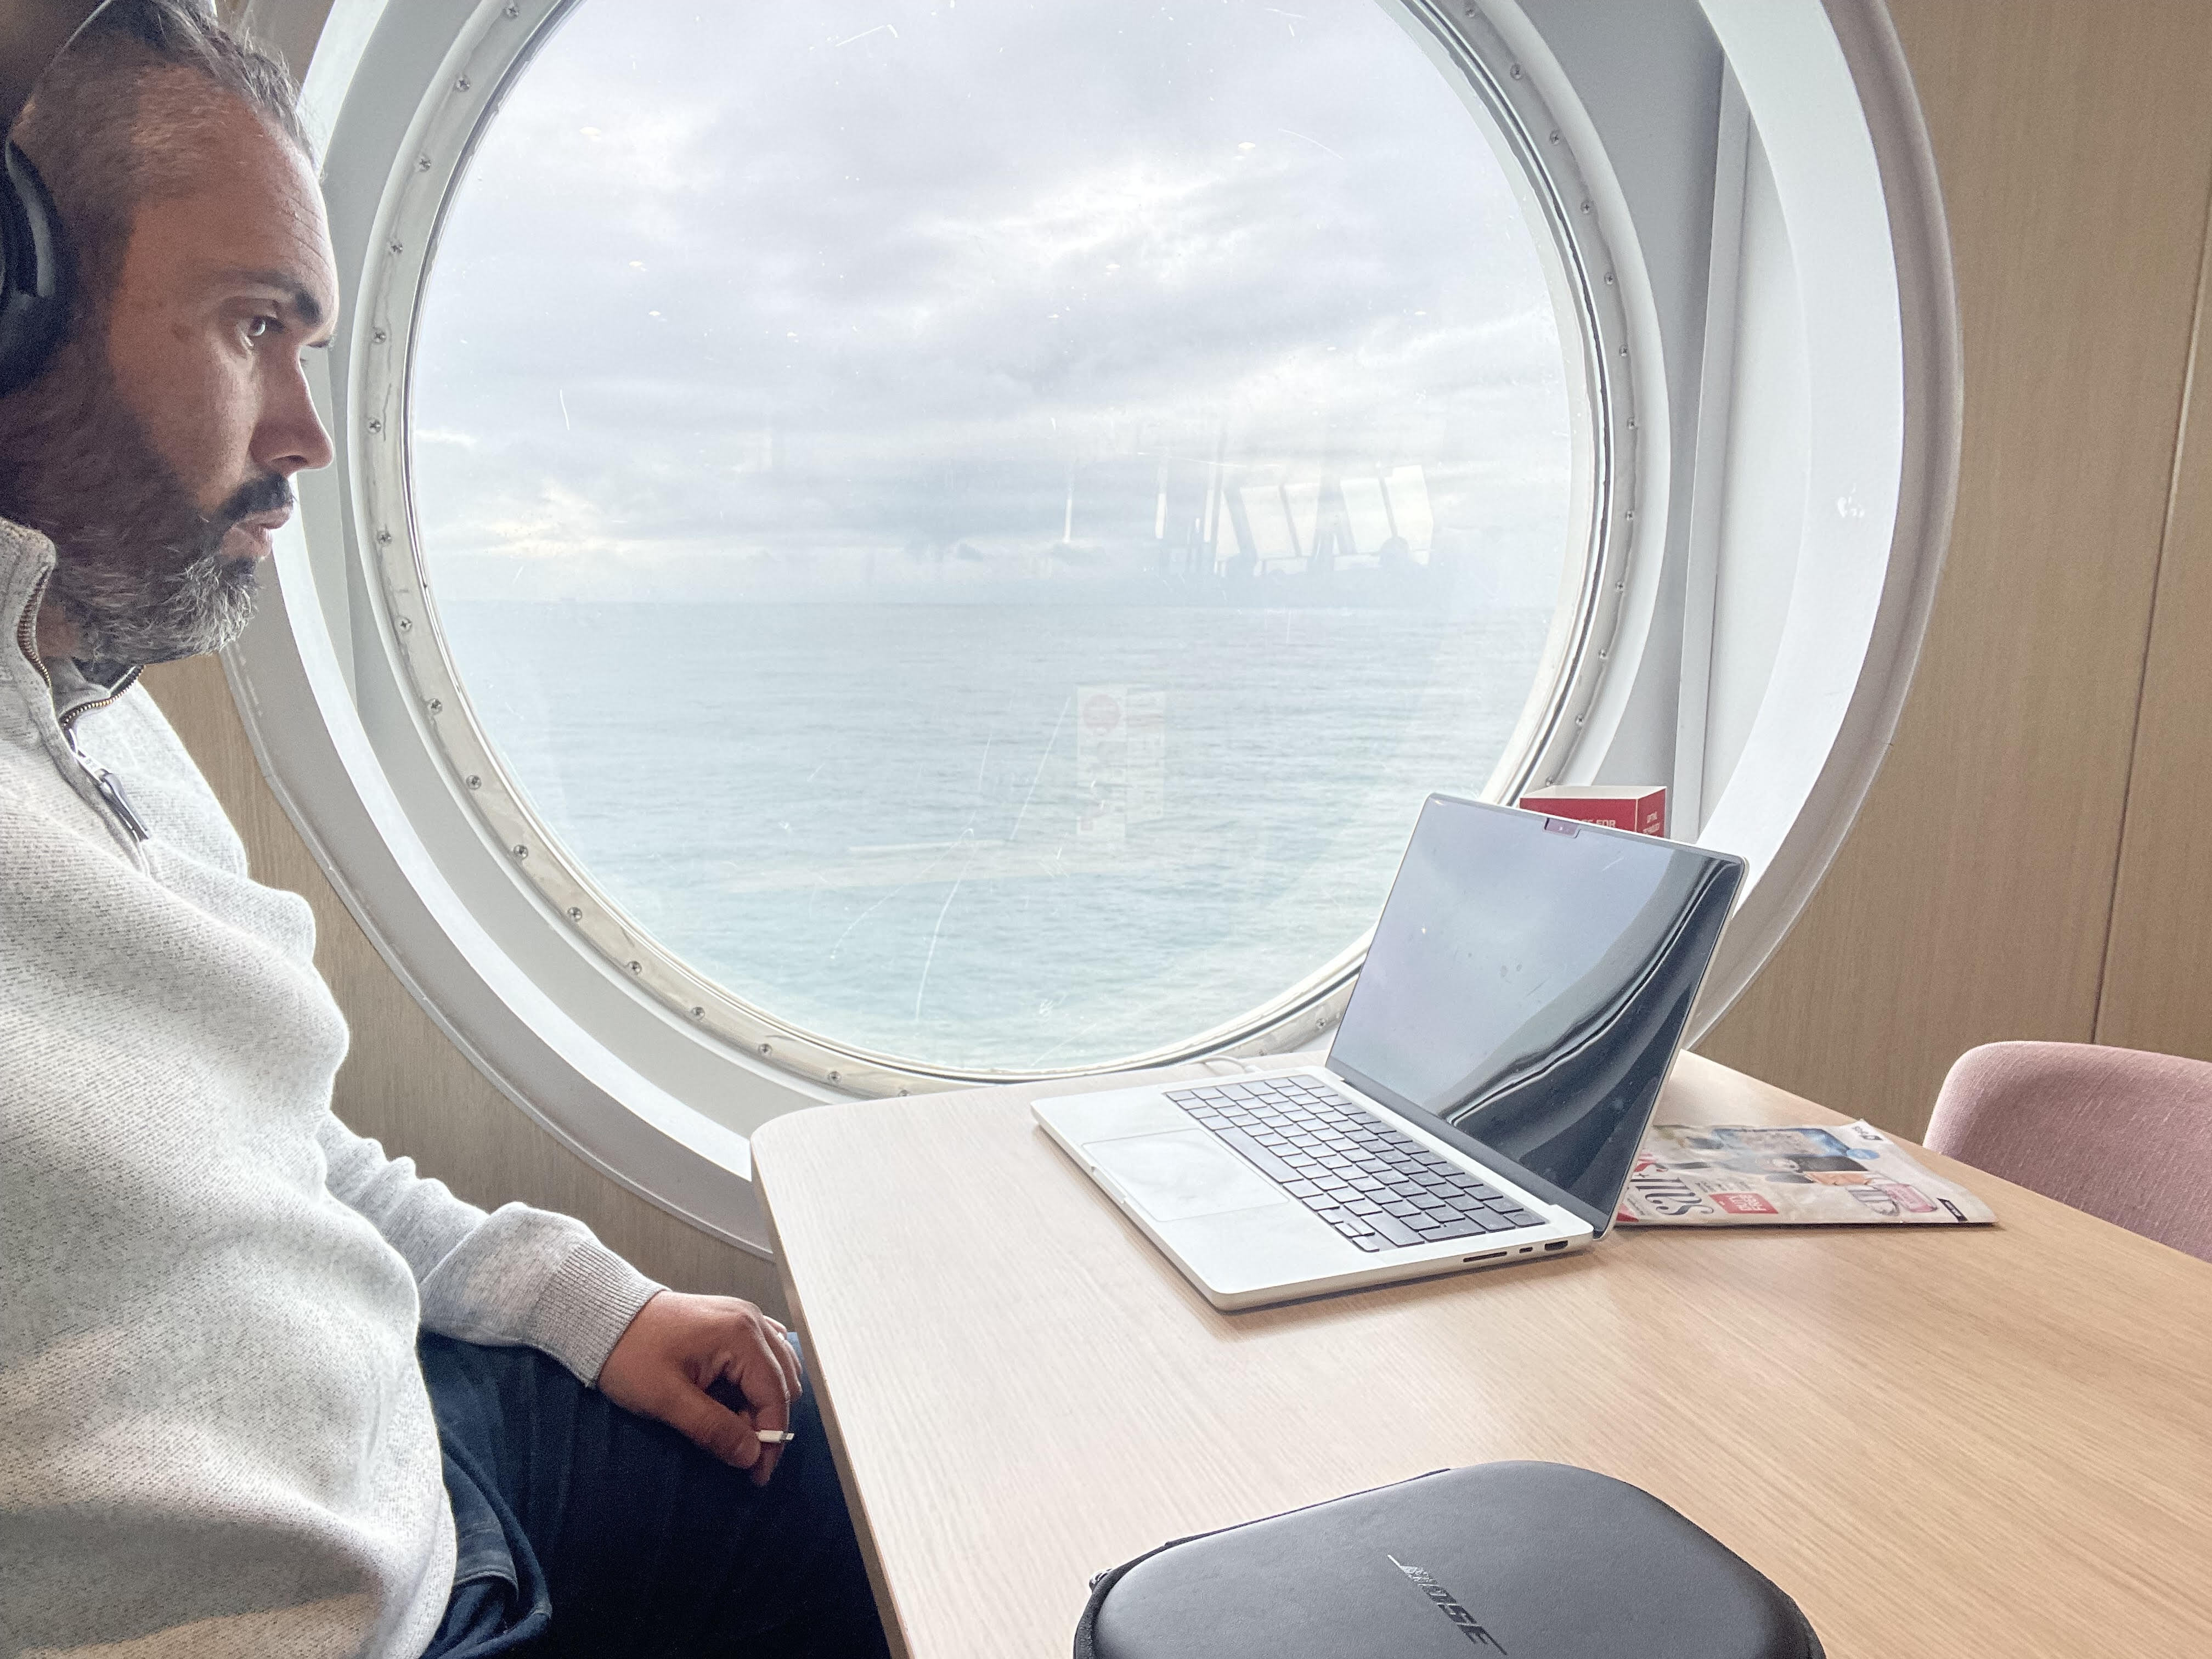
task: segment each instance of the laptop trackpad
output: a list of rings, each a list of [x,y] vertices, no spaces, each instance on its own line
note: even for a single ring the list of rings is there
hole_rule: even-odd
[[[1111,1177],[1120,1189],[1156,1221],[1168,1222],[1295,1200],[1206,1130],[1197,1129],[1085,1143],[1082,1152]]]

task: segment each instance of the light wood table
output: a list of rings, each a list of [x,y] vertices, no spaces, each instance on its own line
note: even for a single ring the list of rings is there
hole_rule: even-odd
[[[1231,1315],[1207,1304],[1030,1121],[1026,1102],[1069,1083],[823,1108],[774,1121],[752,1143],[785,1276],[896,1639],[915,1659],[1060,1659],[1095,1572],[1163,1541],[1444,1466],[1529,1457],[1589,1466],[1652,1491],[1740,1553],[1797,1597],[1834,1656],[2212,1655],[2212,1267],[1931,1154],[1994,1206],[1996,1229],[1621,1230],[1589,1254]],[[1662,1121],[1833,1122],[1836,1115],[1694,1056],[1684,1057],[1660,1107]]]

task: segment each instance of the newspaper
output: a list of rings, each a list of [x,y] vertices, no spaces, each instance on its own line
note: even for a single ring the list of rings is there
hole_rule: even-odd
[[[1645,1138],[1617,1212],[1622,1224],[1698,1225],[1882,1224],[1989,1224],[1996,1218],[1988,1206],[1966,1188],[1923,1170],[1874,1126],[1863,1121],[1832,1127],[1654,1124]]]

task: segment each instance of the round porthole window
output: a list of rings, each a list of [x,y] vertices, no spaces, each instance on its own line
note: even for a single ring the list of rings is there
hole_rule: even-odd
[[[1199,1050],[1333,1010],[1427,792],[1507,796],[1564,755],[1601,667],[1632,444],[1604,252],[1536,94],[1455,23],[1370,0],[1141,9],[1108,0],[784,7],[585,3],[520,24],[502,74],[447,94],[468,146],[385,250],[416,286],[402,346],[405,441],[388,453],[413,533],[374,547],[406,668],[459,788],[519,868],[615,969],[710,1033],[839,1086],[1071,1070]]]

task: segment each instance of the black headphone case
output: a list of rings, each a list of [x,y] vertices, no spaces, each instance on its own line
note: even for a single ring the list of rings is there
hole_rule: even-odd
[[[1074,1640],[1075,1659],[1469,1659],[1475,1653],[1547,1659],[1822,1659],[1822,1646],[1792,1599],[1715,1539],[1643,1490],[1587,1469],[1519,1461],[1447,1470],[1166,1545],[1097,1577]]]

